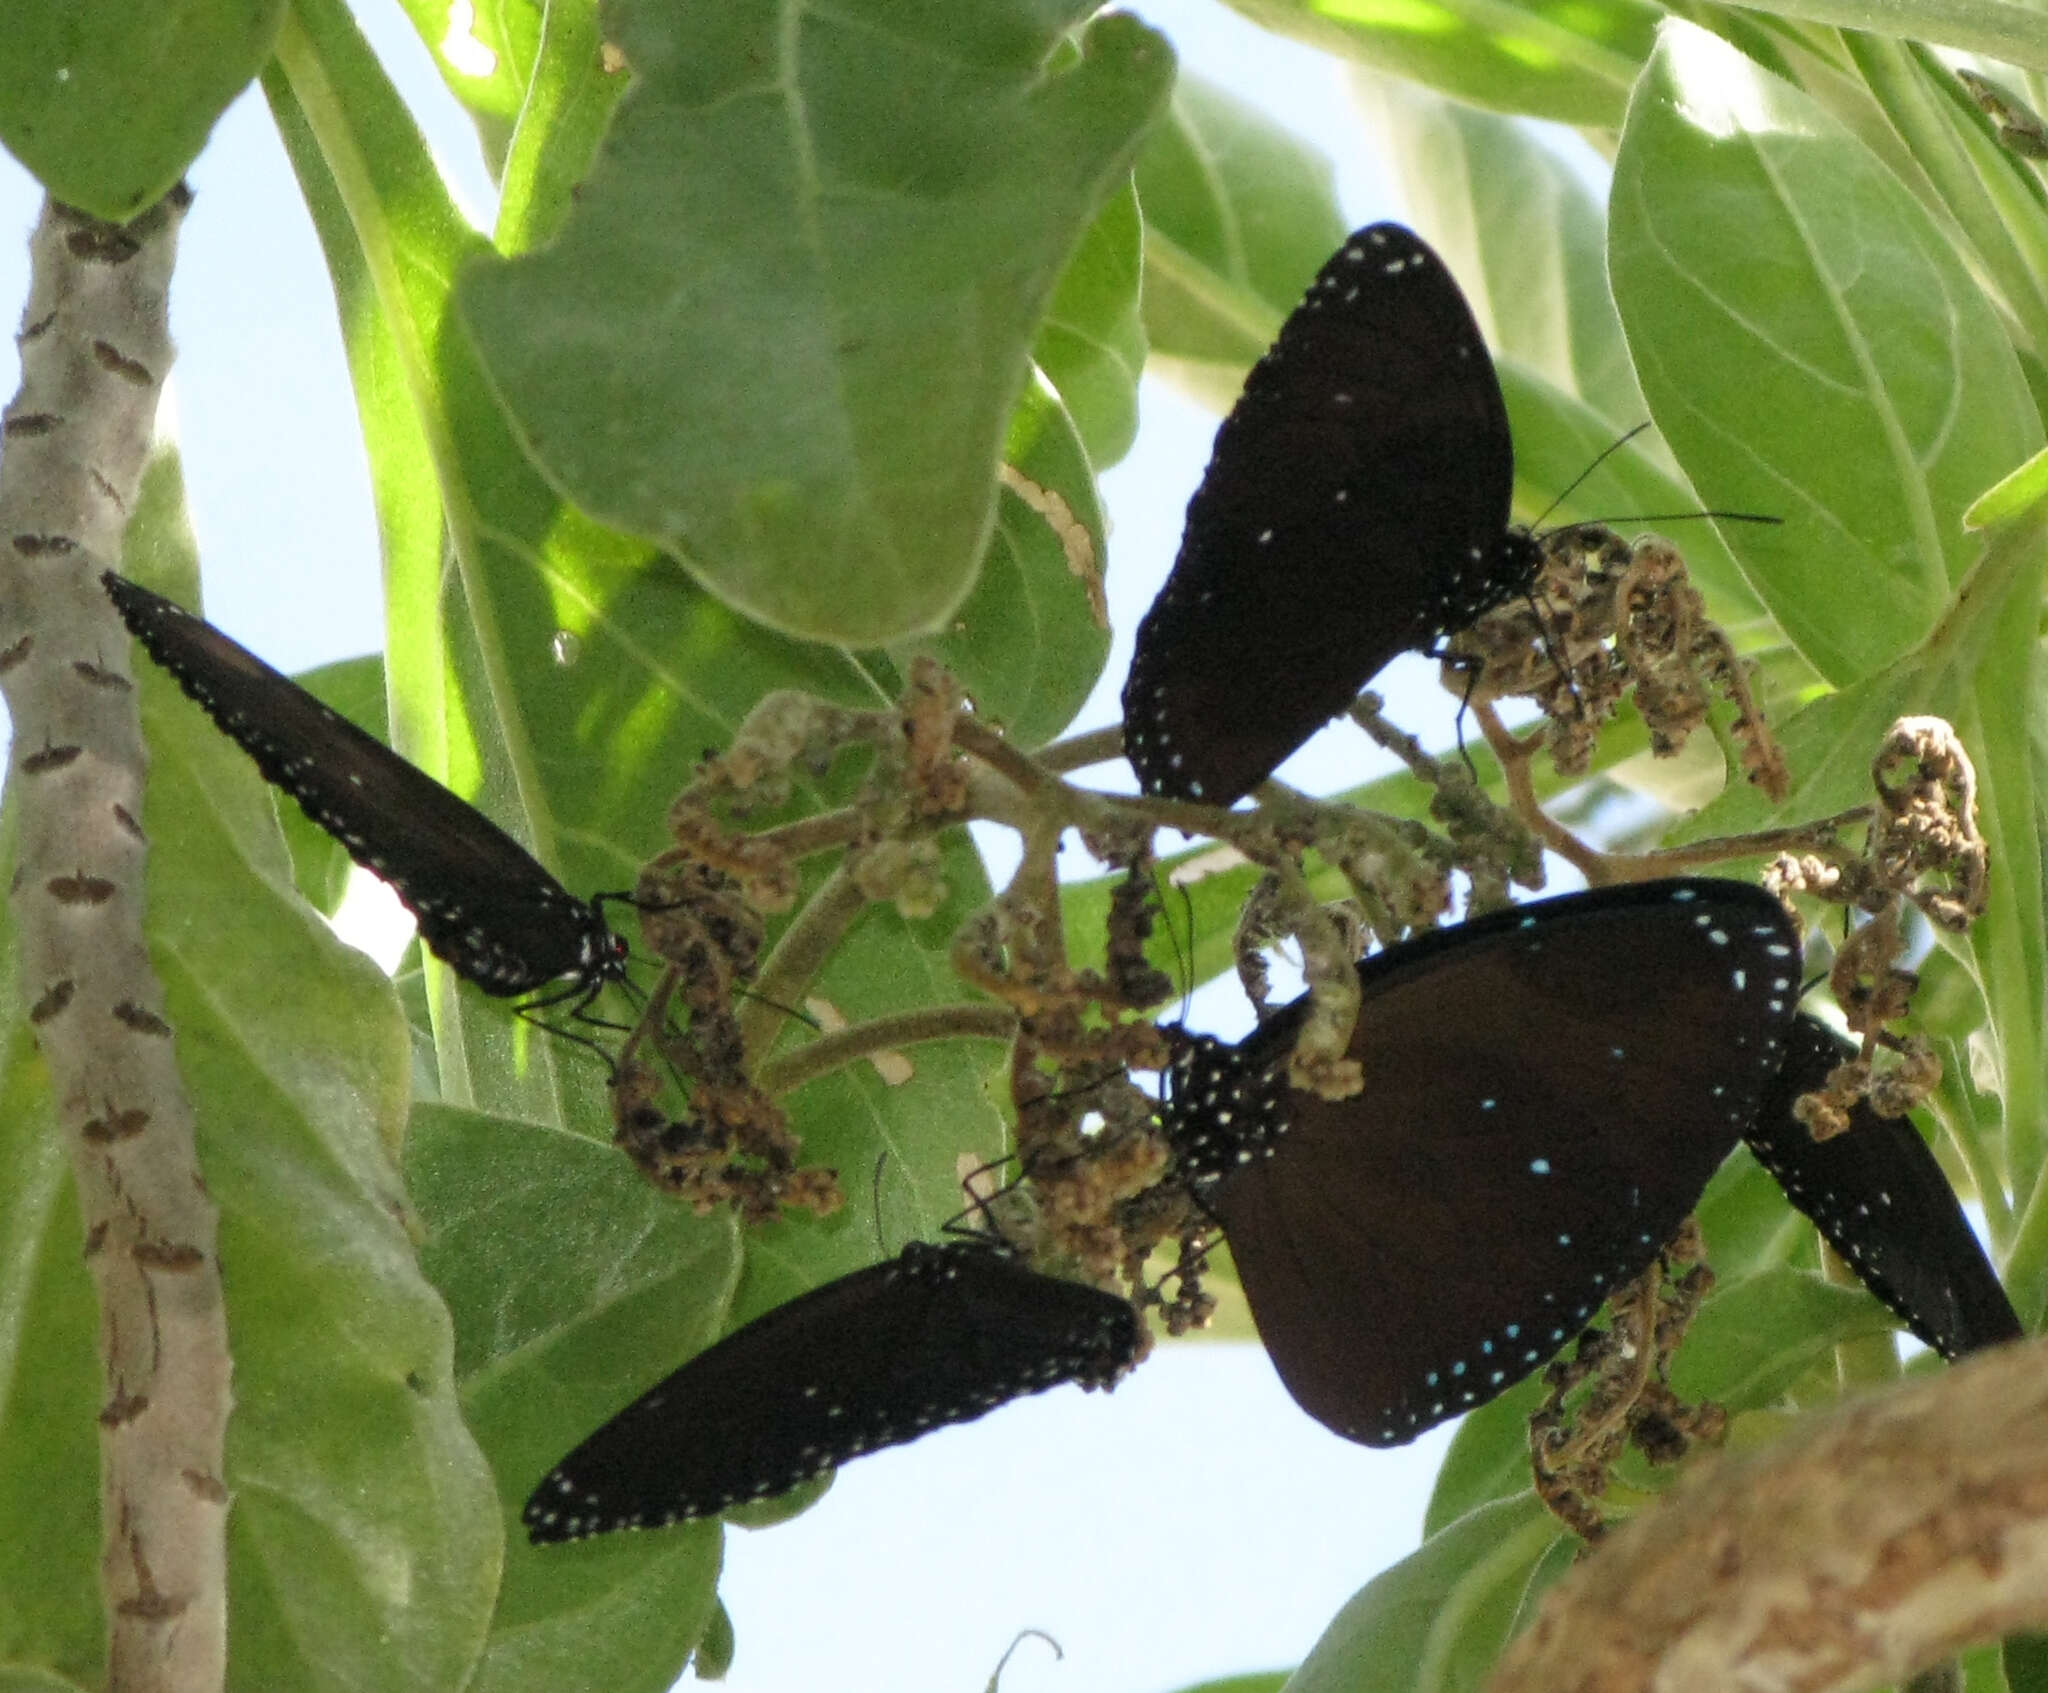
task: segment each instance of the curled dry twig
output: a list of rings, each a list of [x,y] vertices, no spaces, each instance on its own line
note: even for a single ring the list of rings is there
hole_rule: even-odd
[[[1958,932],[1983,912],[1988,892],[1988,851],[1976,824],[1974,768],[1952,727],[1937,717],[1908,717],[1893,723],[1871,765],[1874,803],[1861,848],[1852,847],[1831,830],[1803,851],[1783,853],[1765,868],[1764,882],[1782,898],[1800,893],[1868,915],[1837,951],[1829,983],[1850,1029],[1863,1040],[1859,1060],[1836,1068],[1824,1090],[1803,1097],[1795,1109],[1819,1140],[1843,1131],[1856,1100],[1867,1097],[1885,1115],[1900,1115],[1928,1096],[1941,1077],[1939,1061],[1924,1037],[1895,1035],[1889,1029],[1908,1009],[1918,976],[1900,965],[1909,944],[1902,917],[1908,903],[1945,931]],[[1895,1056],[1880,1070],[1875,1061],[1881,1048]]]
[[[1559,529],[1542,538],[1538,576],[1527,599],[1504,604],[1449,641],[1444,685],[1477,707],[1510,697],[1530,697],[1545,715],[1543,731],[1512,746],[1521,761],[1546,746],[1560,774],[1584,774],[1600,730],[1631,691],[1657,757],[1675,756],[1704,722],[1716,693],[1734,707],[1731,728],[1745,776],[1775,800],[1790,791],[1785,763],[1749,685],[1748,671],[1726,634],[1711,619],[1676,547],[1654,535],[1631,543],[1597,524]]]
[[[1589,1543],[1603,1539],[1610,1525],[1598,1502],[1607,1490],[1615,1463],[1631,1445],[1660,1467],[1681,1461],[1697,1440],[1718,1441],[1726,1427],[1726,1413],[1713,1404],[1686,1406],[1668,1387],[1668,1371],[1679,1344],[1713,1284],[1696,1221],[1688,1218],[1661,1258],[1610,1298],[1608,1326],[1586,1330],[1568,1358],[1560,1357],[1545,1368],[1546,1398],[1529,1423],[1531,1461],[1537,1494],[1551,1512]]]

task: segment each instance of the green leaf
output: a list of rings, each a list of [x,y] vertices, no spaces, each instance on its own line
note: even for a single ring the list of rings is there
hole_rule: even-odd
[[[1960,516],[1984,486],[2041,447],[2041,421],[1997,314],[1926,212],[1853,135],[1806,96],[1699,29],[1667,25],[1623,130],[1610,211],[1610,274],[1638,372],[1658,425],[1694,486],[1711,506],[1778,514],[1782,528],[1747,527],[1732,538],[1745,572],[1787,635],[1824,678],[1843,684],[1899,657],[1932,629],[1975,557]],[[1843,584],[1854,583],[1855,616],[1842,615]]]
[[[1543,1400],[1545,1390],[1540,1371],[1461,1419],[1437,1475],[1424,1520],[1423,1535],[1430,1538],[1480,1507],[1529,1492],[1531,1480],[1528,1422]]]
[[[1479,1687],[1508,1639],[1521,1626],[1536,1595],[1532,1579],[1553,1548],[1569,1537],[1530,1492],[1485,1505],[1430,1537],[1416,1553],[1379,1575],[1345,1605],[1288,1683],[1291,1693],[1446,1693]]]
[[[552,238],[569,212],[579,182],[587,172],[629,79],[620,71],[607,71],[599,7],[547,5],[529,82],[500,180],[500,200],[496,244],[503,253],[532,250]],[[515,15],[539,12],[525,0],[504,0],[504,21],[509,28]]]
[[[19,956],[11,909],[0,913],[0,945],[10,963],[4,1085],[0,1085],[0,1220],[11,1249],[0,1261],[0,1509],[12,1523],[37,1523],[38,1532],[0,1537],[0,1657],[10,1671],[34,1663],[71,1690],[105,1683],[105,1625],[99,1602],[99,1454],[96,1415],[105,1395],[95,1344],[99,1318],[94,1290],[82,1262],[83,1231],[66,1151],[14,973]],[[14,861],[15,804],[6,817],[8,865]]]
[[[719,1529],[712,1523],[553,1548],[528,1545],[517,1512],[540,1477],[588,1433],[721,1332],[739,1276],[739,1243],[730,1218],[697,1218],[643,1181],[616,1151],[579,1135],[426,1105],[414,1111],[405,1162],[406,1182],[429,1234],[421,1264],[448,1302],[456,1332],[456,1369],[466,1413],[495,1472],[507,1546],[503,1584],[477,1688],[506,1690],[569,1684],[659,1693],[673,1682],[710,1618],[719,1563]]]
[[[639,864],[668,843],[661,814],[706,747],[725,745],[749,708],[773,689],[796,688],[867,708],[886,699],[871,673],[837,650],[778,639],[726,611],[645,545],[597,528],[564,507],[519,451],[449,316],[449,278],[483,244],[452,205],[405,110],[345,12],[328,0],[299,5],[264,84],[316,221],[338,296],[373,479],[386,566],[387,662],[398,749],[523,838],[577,893],[629,886]],[[547,1041],[534,1046],[502,1005],[454,988],[438,964],[435,1022],[447,1092],[503,1114],[596,1128],[607,1121],[596,1066]]]
[[[221,114],[267,60],[285,7],[280,0],[12,0],[5,18],[5,51],[0,53],[0,139],[56,198],[109,221],[124,223],[160,199],[185,173]]]
[[[698,1681],[721,1682],[730,1671],[736,1648],[735,1631],[729,1614],[722,1602],[714,1606],[713,1615],[695,1651],[691,1666]]]
[[[1672,1365],[1671,1383],[1682,1399],[1715,1401],[1735,1414],[1776,1404],[1793,1385],[1829,1359],[1836,1345],[1892,1331],[1895,1325],[1888,1311],[1863,1289],[1838,1286],[1811,1272],[1782,1266],[1762,1271],[1715,1293],[1707,1300]]]
[[[1952,237],[1972,261],[1973,273],[1989,282],[2026,343],[2037,346],[2048,329],[2048,187],[2028,162],[2001,145],[1991,119],[1978,109],[1951,70],[1920,44],[1849,30],[1842,42],[1892,131],[1909,145],[1912,168],[1900,173],[1939,222],[1953,225]]]
[[[1376,72],[1355,69],[1350,80],[1355,97],[1399,183],[1403,202],[1459,280],[1496,358],[1510,357],[1592,409],[1619,433],[1646,420],[1647,415],[1606,279],[1604,208],[1582,176],[1519,123],[1481,112]]]
[[[543,31],[555,26],[555,13],[571,13],[584,28],[595,23],[595,6],[545,7],[534,0],[472,0],[455,7],[443,0],[400,0],[450,93],[469,112],[475,124],[488,166],[498,176],[538,80]],[[594,52],[581,68],[592,75],[599,72]]]
[[[1105,470],[1127,455],[1138,429],[1138,381],[1146,360],[1147,346],[1140,308],[1143,230],[1135,188],[1127,183],[1109,199],[1061,276],[1034,345],[1034,358],[1075,421],[1095,470]]]
[[[974,590],[943,633],[898,643],[890,652],[902,671],[915,654],[928,654],[949,668],[985,715],[1022,748],[1035,749],[1051,741],[1073,721],[1102,673],[1110,642],[1102,579],[1108,534],[1088,454],[1069,414],[1043,381],[1033,380],[1013,415],[998,522]]]
[[[1008,415],[1023,384],[1030,341],[1067,259],[1131,160],[1169,85],[1172,58],[1161,39],[1129,16],[1104,16],[1087,27],[1078,64],[1048,72],[1045,60],[1089,7],[1075,0],[1030,23],[994,0],[921,7],[792,14],[759,0],[696,14],[644,3],[620,6],[614,28],[636,76],[560,237],[544,252],[471,268],[460,287],[465,319],[526,446],[583,511],[675,550],[710,591],[768,625],[814,639],[866,645],[937,626],[970,592],[994,517],[996,464]]]
[[[1335,201],[1331,163],[1253,105],[1192,73],[1183,73],[1175,89],[1167,120],[1154,129],[1138,159],[1136,181],[1145,220],[1143,315],[1155,369],[1221,413],[1235,401],[1246,371],[1265,351],[1317,270],[1344,237],[1347,228]]]
[[[2048,1634],[2021,1634],[2006,1640],[2003,1650],[2003,1668],[2011,1693],[2048,1693]]]
[[[1591,127],[1615,128],[1642,61],[1650,51],[1660,10],[1642,0],[1410,0],[1398,5],[1367,0],[1230,0],[1234,8],[1264,27],[1437,90],[1468,105]]]

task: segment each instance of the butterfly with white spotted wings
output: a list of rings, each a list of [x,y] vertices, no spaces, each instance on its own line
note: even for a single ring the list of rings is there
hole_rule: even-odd
[[[579,899],[487,817],[204,620],[149,590],[108,571],[102,584],[135,639],[255,762],[265,779],[288,794],[362,866],[384,879],[415,916],[423,942],[459,974],[493,996],[510,997],[557,985],[553,998],[587,999],[623,974],[628,950],[594,903]]]
[[[625,1407],[553,1468],[529,1497],[522,1516],[534,1543],[567,1541],[616,1530],[667,1526],[785,1491],[861,1454],[909,1441],[938,1426],[975,1419],[1006,1402],[1068,1382],[1107,1387],[1131,1366],[1139,1340],[1135,1312],[1123,1298],[1030,1270],[997,1244],[960,1240],[938,1245],[915,1243],[892,1259],[824,1284],[728,1334]]]
[[[1363,1092],[1336,1102],[1288,1088],[1284,1073],[1307,1003],[1297,1000],[1236,1046],[1177,1030],[1164,1123],[1181,1171],[1224,1229],[1260,1335],[1297,1403],[1342,1436],[1392,1446],[1492,1398],[1557,1354],[1612,1292],[1654,1261],[1748,1126],[1778,1070],[1797,1002],[1798,935],[1773,898],[1744,883],[1695,877],[1614,887],[1516,906],[1381,952],[1358,965],[1361,1005],[1348,1053],[1364,1070]]]
[[[1407,227],[1385,222],[1357,230],[1321,269],[1217,433],[1211,461],[1188,509],[1182,546],[1170,576],[1140,625],[1123,698],[1126,752],[1145,793],[1228,805],[1251,790],[1401,652],[1425,650],[1529,586],[1538,565],[1536,543],[1510,524],[1514,450],[1498,378],[1473,314],[1443,260]]]

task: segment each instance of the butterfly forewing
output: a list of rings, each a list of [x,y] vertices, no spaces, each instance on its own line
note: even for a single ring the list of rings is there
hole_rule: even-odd
[[[817,1288],[725,1337],[627,1407],[562,1461],[536,1489],[523,1514],[531,1539],[544,1542],[687,1520],[783,1491],[859,1454],[910,1440],[936,1426],[973,1419],[1009,1400],[1069,1381],[1106,1385],[1131,1363],[1137,1344],[1136,1317],[1127,1301],[1080,1284],[1038,1274],[986,1245],[911,1246],[901,1256]]]
[[[1796,1002],[1797,935],[1777,902],[1744,884],[1694,880],[1606,890],[1523,906],[1382,954],[1360,966],[1361,1009],[1350,1051],[1366,1077],[1361,1095],[1333,1103],[1290,1089],[1286,1132],[1206,1193],[1224,1227],[1260,1333],[1297,1402],[1337,1432],[1372,1445],[1396,1444],[1505,1390],[1573,1339],[1607,1295],[1655,1259],[1756,1112]],[[1241,1049],[1247,1068],[1284,1064],[1299,1017],[1282,1013]]]
[[[290,795],[363,866],[387,881],[417,919],[423,943],[488,993],[515,996],[567,975],[589,986],[620,971],[624,949],[594,907],[574,896],[492,821],[208,623],[148,590],[109,573],[102,579],[124,622],[143,647],[254,761],[266,779]]]
[[[1140,627],[1124,698],[1126,750],[1146,792],[1227,804],[1242,796],[1349,701],[1398,652],[1425,648],[1527,585],[1535,557],[1526,537],[1509,532],[1514,457],[1505,406],[1480,330],[1447,267],[1423,241],[1397,223],[1358,230],[1323,268],[1219,430],[1210,465],[1191,503],[1176,567]]]
[[[1761,1163],[1877,1296],[1926,1344],[1949,1359],[2021,1336],[2019,1320],[1934,1155],[1908,1119],[1882,1117],[1864,1100],[1853,1106],[1847,1131],[1820,1142],[1792,1113],[1798,1096],[1823,1088],[1832,1069],[1858,1051],[1812,1018],[1800,1015],[1788,1035],[1786,1058],[1746,1139]]]

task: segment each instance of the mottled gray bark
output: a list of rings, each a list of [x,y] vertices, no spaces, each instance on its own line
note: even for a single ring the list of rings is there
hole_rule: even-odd
[[[22,388],[5,413],[0,462],[0,681],[15,729],[9,778],[21,829],[13,892],[21,984],[73,1165],[100,1308],[106,1392],[101,1412],[103,1580],[109,1623],[109,1689],[209,1693],[222,1685],[225,1665],[225,1434],[231,1371],[216,1251],[217,1215],[199,1175],[192,1122],[142,932],[144,839],[140,822],[146,765],[125,632],[97,580],[116,563],[151,441],[161,385],[171,360],[166,297],[188,193],[181,187],[133,224],[112,227],[50,202],[31,240],[32,280],[21,332]]]

